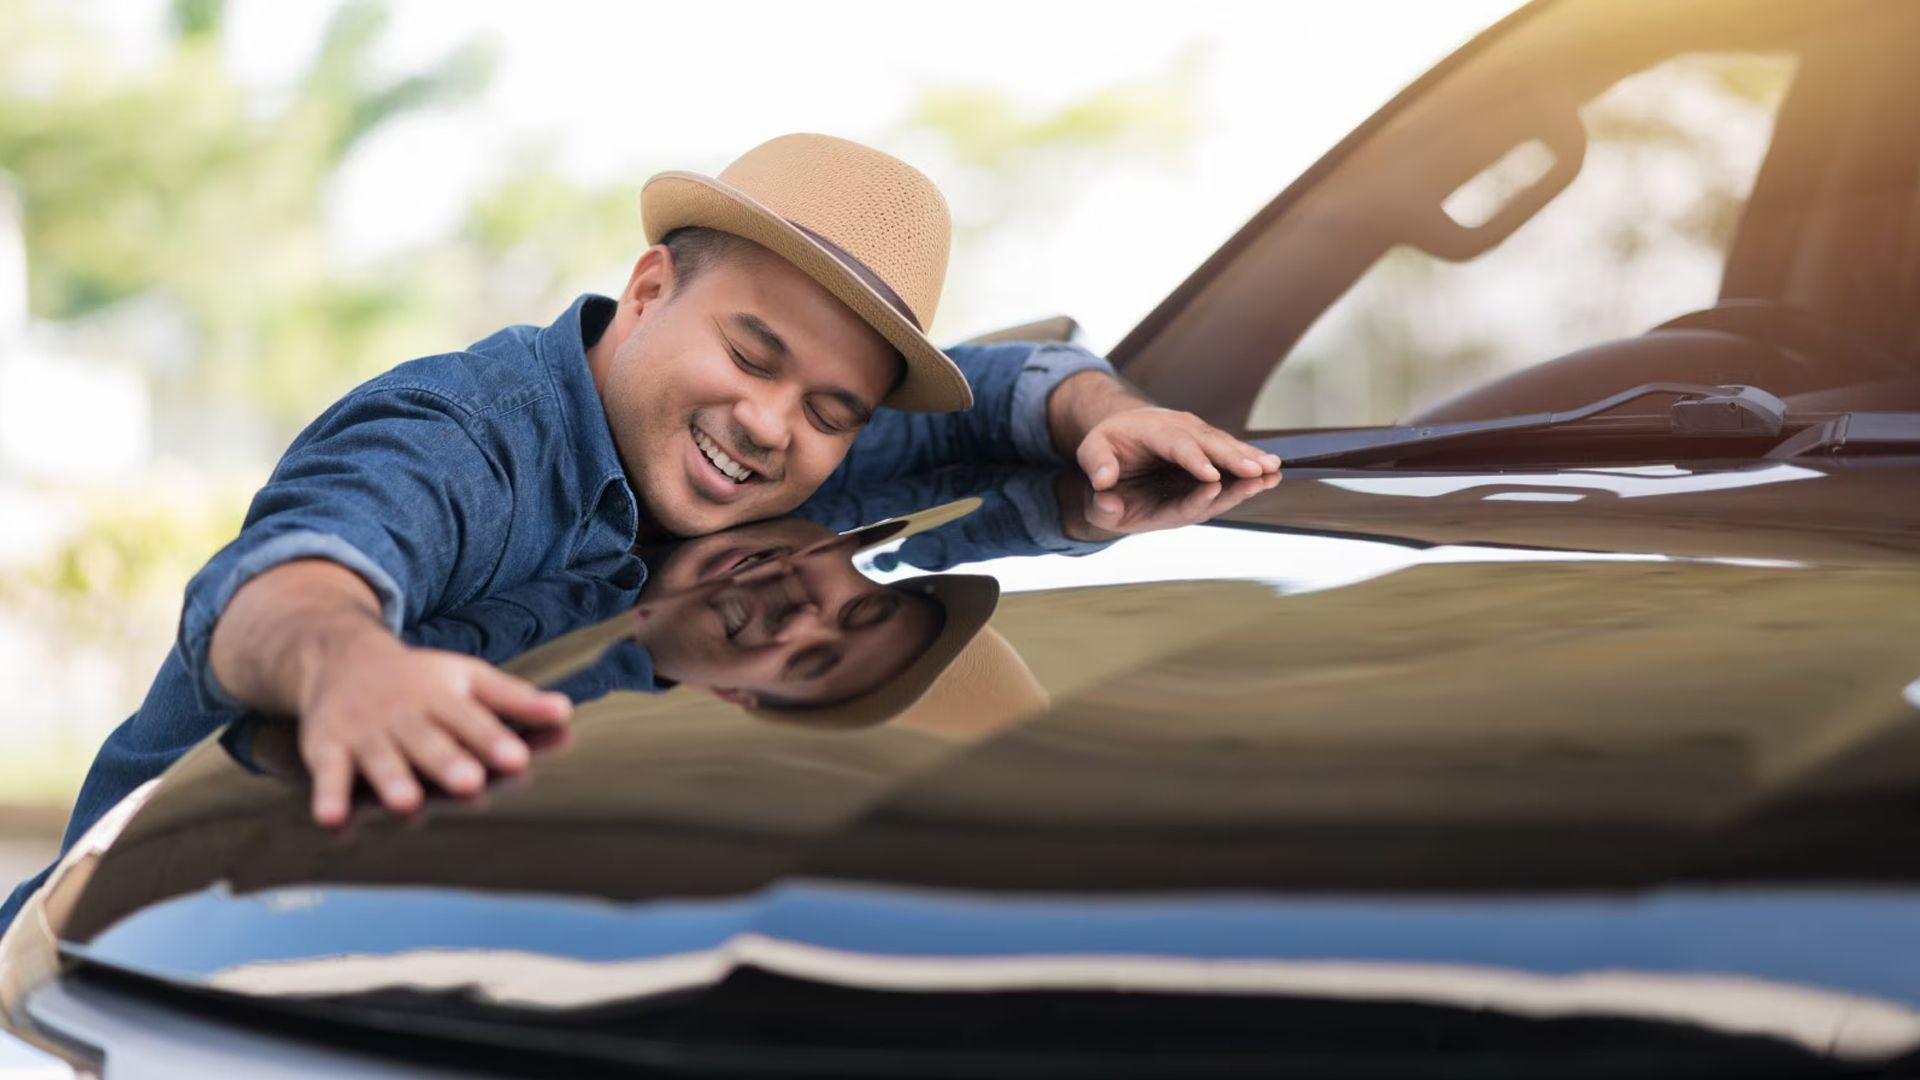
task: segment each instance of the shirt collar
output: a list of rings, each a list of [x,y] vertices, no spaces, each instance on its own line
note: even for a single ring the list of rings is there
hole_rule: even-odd
[[[615,311],[615,300],[589,292],[578,297],[557,320],[537,333],[535,350],[560,396],[577,463],[581,492],[589,496],[589,510],[612,515],[610,520],[623,526],[630,544],[639,531],[638,501],[628,484],[605,410],[586,358],[586,342],[603,334]]]

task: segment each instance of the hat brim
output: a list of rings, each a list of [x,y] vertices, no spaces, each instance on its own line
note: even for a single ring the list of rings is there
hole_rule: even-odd
[[[700,225],[745,238],[768,248],[827,289],[898,350],[906,362],[906,375],[880,405],[914,412],[949,412],[967,410],[973,402],[972,392],[961,370],[917,327],[829,251],[790,222],[755,199],[713,178],[679,170],[654,175],[641,189],[641,210],[646,241],[654,245],[675,228]]]
[[[855,554],[884,544],[904,540],[947,524],[973,513],[983,505],[984,500],[977,496],[967,496],[962,498],[839,533],[843,541],[851,541]]]

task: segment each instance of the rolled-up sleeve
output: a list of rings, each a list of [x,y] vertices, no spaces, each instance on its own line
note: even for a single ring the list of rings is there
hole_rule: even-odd
[[[967,378],[976,399],[971,409],[953,413],[913,413],[881,409],[861,433],[843,462],[821,490],[830,494],[853,484],[869,484],[942,467],[965,464],[1054,465],[1061,462],[1053,447],[1047,421],[1047,404],[1052,391],[1069,376],[1090,370],[1113,373],[1108,361],[1079,346],[1057,343],[1015,343],[953,346],[946,351]]]
[[[241,532],[189,582],[183,604],[178,644],[203,708],[231,708],[237,704],[212,675],[207,650],[214,627],[236,592],[254,577],[294,559],[327,559],[359,575],[377,596],[385,623],[394,631],[426,614],[466,601],[486,583],[504,550],[514,496],[509,476],[472,432],[470,419],[459,406],[427,390],[393,387],[361,391],[337,403],[300,435],[252,503]]]
[[[1047,344],[1035,349],[1023,362],[1011,392],[1010,411],[1012,415],[1011,434],[1023,463],[1038,465],[1059,464],[1062,460],[1053,447],[1047,416],[1047,405],[1052,392],[1065,378],[1089,370],[1113,374],[1111,364],[1103,358],[1081,347],[1063,344]]]

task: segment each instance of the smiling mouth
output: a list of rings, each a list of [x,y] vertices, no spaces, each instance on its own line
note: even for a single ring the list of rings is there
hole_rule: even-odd
[[[755,478],[757,474],[751,469],[731,458],[719,447],[717,443],[696,427],[689,428],[694,441],[709,463],[723,475],[736,484],[744,484]]]
[[[720,617],[727,638],[732,639],[751,621],[752,609],[736,595],[723,595],[713,602],[712,607]]]

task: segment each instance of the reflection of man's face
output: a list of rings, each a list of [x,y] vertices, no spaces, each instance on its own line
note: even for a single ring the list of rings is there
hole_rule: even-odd
[[[860,573],[851,562],[853,543],[811,523],[791,519],[748,526],[680,546],[649,584],[647,593],[663,592],[657,603],[642,594],[643,636],[661,676],[702,686],[737,704],[800,707],[833,703],[861,695],[891,678],[926,650],[939,630],[942,616],[933,600],[877,584]]]

